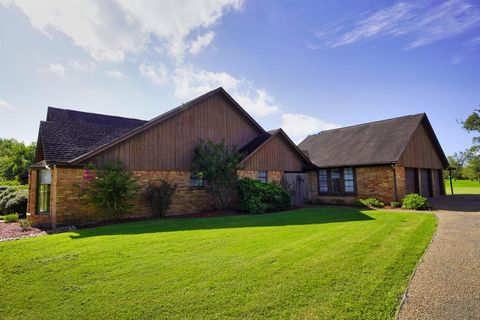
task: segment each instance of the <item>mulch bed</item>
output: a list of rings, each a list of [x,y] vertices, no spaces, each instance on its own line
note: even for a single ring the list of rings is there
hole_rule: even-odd
[[[0,242],[2,241],[18,239],[46,234],[43,230],[32,227],[29,230],[23,231],[21,227],[19,222],[8,223],[0,222]]]

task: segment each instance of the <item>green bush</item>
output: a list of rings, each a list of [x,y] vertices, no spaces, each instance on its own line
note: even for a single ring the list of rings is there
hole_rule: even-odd
[[[379,200],[375,198],[368,198],[366,199],[358,199],[358,200],[357,204],[361,206],[368,207],[380,208],[384,206],[384,203]]]
[[[19,215],[16,213],[12,214],[8,214],[4,216],[4,222],[7,223],[11,223],[15,222],[19,220]]]
[[[96,175],[83,190],[82,195],[85,199],[103,212],[107,219],[117,219],[128,212],[133,207],[132,203],[139,189],[139,185],[131,172],[127,170],[121,162],[118,161],[113,163],[106,163],[98,167],[90,166],[96,174]]]
[[[272,211],[277,211],[287,209],[291,207],[291,196],[289,192],[279,185],[270,183],[264,183],[246,178],[244,179],[240,179],[237,186],[238,190],[238,196],[239,208],[240,210],[254,214],[259,214]]]
[[[25,216],[27,208],[27,194],[26,190],[20,190],[14,193],[14,197],[10,198],[6,203],[4,209],[4,213],[8,214],[11,213],[18,213],[22,216]]]
[[[5,207],[8,201],[16,196],[16,189],[12,187],[10,187],[6,189],[0,194],[0,213],[5,213]]]
[[[170,205],[177,186],[176,184],[164,180],[160,180],[160,182],[155,184],[151,183],[145,188],[144,195],[145,199],[150,202],[154,215],[159,217],[164,215]]]
[[[427,199],[427,198],[415,193],[411,193],[413,194],[409,194],[404,197],[402,202],[403,202],[402,208],[406,209],[417,210],[421,210],[426,209],[429,207],[429,203]]]
[[[5,186],[5,187],[8,186],[19,186],[20,184],[21,183],[16,180],[0,180],[0,191],[1,189],[1,188]]]
[[[392,201],[391,203],[390,201],[390,206],[393,208],[400,208],[402,206],[401,202],[396,201]]]
[[[30,220],[24,219],[22,219],[18,222],[20,222],[20,226],[22,230],[22,231],[26,231],[31,229],[32,225],[32,222]]]

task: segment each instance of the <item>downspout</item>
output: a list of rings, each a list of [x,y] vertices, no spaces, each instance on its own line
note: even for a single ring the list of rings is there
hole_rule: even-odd
[[[392,163],[391,166],[393,176],[394,190],[394,195],[393,193],[394,201],[397,202],[398,202],[398,197],[397,182],[396,171],[395,169],[396,163]]]

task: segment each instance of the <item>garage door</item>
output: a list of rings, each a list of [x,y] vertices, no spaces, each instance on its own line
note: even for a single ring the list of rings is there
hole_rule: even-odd
[[[428,169],[420,169],[421,191],[420,189],[420,191],[421,195],[425,197],[432,197],[432,186],[430,176],[430,170]]]
[[[418,193],[417,171],[417,169],[413,168],[406,168],[405,174],[406,182],[405,180],[406,186],[406,192],[407,194],[414,193]]]

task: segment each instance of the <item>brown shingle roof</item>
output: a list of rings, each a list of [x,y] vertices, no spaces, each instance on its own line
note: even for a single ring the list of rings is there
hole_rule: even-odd
[[[395,163],[400,157],[417,127],[421,121],[426,121],[429,127],[430,125],[426,116],[423,112],[422,114],[411,115],[336,129],[328,130],[309,136],[299,144],[299,149],[307,151],[310,159],[314,164],[320,167],[327,167],[382,164]],[[435,142],[442,155],[444,155],[437,140]],[[434,140],[436,139],[432,129]]]

